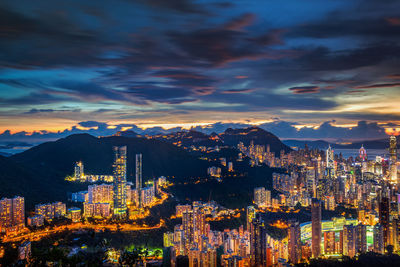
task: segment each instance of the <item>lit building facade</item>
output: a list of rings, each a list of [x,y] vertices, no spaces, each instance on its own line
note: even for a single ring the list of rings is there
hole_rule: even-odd
[[[321,252],[321,237],[322,233],[321,218],[321,204],[320,200],[314,198],[312,199],[311,208],[312,229],[312,256],[313,258],[317,258],[320,256]]]
[[[127,149],[126,145],[121,147],[113,147],[114,153],[114,166],[113,164],[114,170],[113,174],[114,176],[114,205],[113,209],[114,211],[114,215],[119,216],[125,216],[127,213],[127,204],[126,181],[126,177]]]
[[[11,199],[5,198],[0,200],[0,225],[1,231],[6,233],[13,232],[17,232],[25,228],[25,202],[23,197],[17,196]]]

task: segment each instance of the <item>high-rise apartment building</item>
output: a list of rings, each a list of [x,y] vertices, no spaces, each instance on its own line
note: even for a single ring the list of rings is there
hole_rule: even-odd
[[[356,226],[356,252],[364,253],[367,252],[367,229],[366,225],[360,224]]]
[[[47,221],[51,221],[55,218],[58,218],[66,215],[66,204],[61,202],[55,202],[53,203],[39,204],[35,205],[35,214],[40,215],[42,215]]]
[[[136,154],[136,162],[135,160],[136,166],[136,184],[135,184],[137,192],[138,192],[139,197],[138,202],[139,200],[139,207],[143,206],[142,205],[142,202],[140,196],[141,196],[142,182],[142,154]]]
[[[260,214],[256,214],[256,216],[253,220],[251,225],[250,238],[250,254],[251,266],[266,266],[267,259],[266,250],[266,238],[265,225],[263,220]]]
[[[389,243],[388,244],[389,238],[389,233],[390,213],[390,205],[389,198],[387,197],[382,197],[380,202],[379,203],[379,222],[382,227],[383,235],[384,247],[386,247]]]
[[[376,224],[373,229],[373,242],[374,240],[373,248],[374,252],[382,254],[384,253],[384,238],[383,229],[382,225],[378,224]]]
[[[315,198],[312,199],[311,208],[312,229],[312,257],[317,258],[320,256],[321,252],[321,247],[320,249],[321,243],[322,228],[321,221],[321,204],[320,200],[319,200]]]
[[[335,252],[335,231],[325,231],[324,234],[324,254],[334,254]]]
[[[356,228],[354,225],[344,225],[343,230],[343,255],[345,255],[351,257],[351,258],[354,257],[357,251],[356,250],[356,241],[357,237]]]
[[[83,180],[84,178],[84,166],[82,162],[80,161],[75,163],[74,171],[74,175],[76,180]]]
[[[127,213],[127,203],[126,180],[126,175],[127,149],[126,145],[121,147],[113,147],[114,153],[114,173],[113,171],[114,177],[114,215],[119,216],[125,216]]]
[[[259,187],[254,189],[254,204],[258,206],[259,207],[261,207],[265,205],[265,188],[263,187]]]
[[[292,264],[296,264],[300,262],[301,258],[301,238],[300,240],[301,235],[301,231],[299,222],[294,220],[290,220],[289,222],[288,233],[288,253],[289,259]]]
[[[96,185],[89,185],[88,188],[88,202],[93,203],[108,203],[112,204],[113,202],[113,198],[114,192],[113,185],[109,184],[104,184],[98,185],[94,184]]]
[[[23,197],[17,196],[11,199],[6,198],[0,199],[0,230],[3,232],[13,231],[13,232],[21,230],[25,227],[25,205]]]
[[[248,206],[246,212],[246,218],[247,226],[246,224],[247,228],[246,227],[247,231],[250,231],[251,227],[251,224],[256,215],[255,207],[253,206]]]

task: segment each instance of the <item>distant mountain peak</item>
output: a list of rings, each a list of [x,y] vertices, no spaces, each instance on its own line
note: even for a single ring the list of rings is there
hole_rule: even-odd
[[[135,132],[131,130],[127,130],[125,131],[119,131],[112,136],[116,136],[129,137],[139,137],[140,135]]]
[[[235,146],[241,141],[247,147],[252,141],[255,144],[261,145],[270,146],[271,151],[278,153],[283,149],[286,153],[292,150],[280,141],[280,139],[271,133],[267,131],[256,126],[251,127],[235,129],[229,128],[219,135],[221,139],[224,143],[228,145]]]

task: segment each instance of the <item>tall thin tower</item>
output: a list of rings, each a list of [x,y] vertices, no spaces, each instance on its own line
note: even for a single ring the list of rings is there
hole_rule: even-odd
[[[390,159],[389,164],[390,162],[390,181],[393,183],[398,183],[397,178],[398,180],[397,173],[397,143],[396,136],[392,135],[393,136],[390,136],[389,153]]]
[[[321,252],[320,246],[321,244],[322,227],[321,224],[321,203],[318,199],[314,198],[312,200],[311,209],[312,229],[312,244],[311,242],[312,250],[312,256],[313,258],[317,258],[320,256]]]
[[[127,203],[126,180],[126,165],[127,157],[126,159],[127,146],[117,147],[113,147],[114,153],[114,166],[113,164],[114,170],[113,172],[114,176],[114,215],[121,216],[126,215],[127,211],[127,206],[126,201]]]
[[[136,188],[138,195],[139,203],[139,207],[141,207],[141,197],[142,179],[142,154],[136,154]]]

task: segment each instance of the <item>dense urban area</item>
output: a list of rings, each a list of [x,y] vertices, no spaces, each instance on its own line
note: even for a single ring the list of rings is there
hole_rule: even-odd
[[[162,176],[152,180],[142,178],[142,154],[135,154],[135,183],[127,182],[127,146],[113,146],[113,174],[86,174],[83,161],[76,162],[71,175],[64,178],[69,183],[89,184],[86,190],[68,194],[68,202],[35,203],[33,211],[25,210],[24,196],[0,199],[0,216],[2,240],[0,255],[3,265],[12,264],[50,265],[65,262],[80,261],[90,253],[98,256],[92,261],[102,265],[189,266],[284,266],[300,264],[312,264],[316,259],[323,260],[355,259],[367,253],[386,254],[400,251],[400,235],[398,179],[397,141],[395,136],[390,136],[388,155],[369,157],[366,149],[362,146],[356,156],[346,158],[341,154],[336,154],[330,145],[326,150],[311,149],[307,146],[286,152],[282,149],[278,155],[271,151],[269,144],[255,144],[252,139],[247,145],[240,141],[235,147],[223,146],[183,146],[185,150],[195,153],[202,151],[201,158],[211,164],[205,178],[220,184],[226,179],[244,179],[234,167],[244,164],[251,168],[266,166],[274,170],[263,187],[255,187],[252,193],[252,200],[245,207],[227,208],[212,200],[180,200],[173,195],[174,179]],[[155,234],[164,246],[150,245],[147,240],[138,245],[134,237],[126,247],[117,247],[109,243],[115,234],[128,235],[132,233],[147,233],[145,239]],[[95,246],[80,242],[82,236],[102,236]],[[211,157],[212,152],[218,152],[230,148],[235,154],[228,157]],[[153,213],[158,206],[162,210],[172,210],[169,214]],[[63,243],[67,239],[67,233],[74,235],[72,241]],[[199,177],[193,184],[202,182]],[[175,146],[182,146],[178,141]],[[43,250],[50,243],[51,247]],[[255,128],[248,131],[259,131]]]

